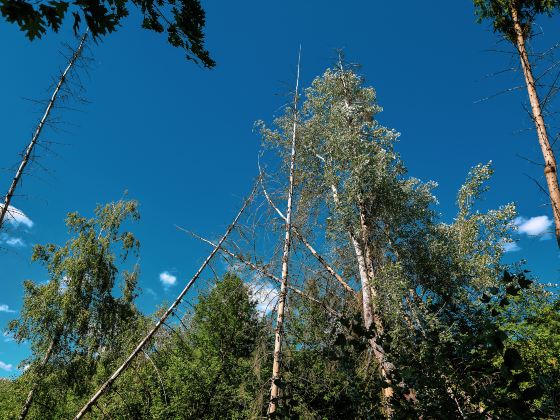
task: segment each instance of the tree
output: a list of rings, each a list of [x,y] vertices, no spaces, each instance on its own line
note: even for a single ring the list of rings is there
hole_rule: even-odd
[[[26,148],[21,161],[4,198],[4,203],[0,205],[0,229],[2,228],[6,215],[15,210],[10,204],[27,166],[32,159],[33,154],[38,143],[43,129],[47,123],[51,113],[57,103],[62,88],[67,84],[77,62],[80,58],[88,35],[84,33],[77,48],[73,53],[67,66],[60,76],[57,84],[49,101],[42,117],[37,126],[29,143]]]
[[[268,340],[270,335],[256,309],[256,303],[248,286],[236,274],[226,273],[211,289],[199,296],[191,314],[180,324],[161,333],[145,351],[145,357],[137,358],[133,369],[127,371],[115,389],[120,397],[103,400],[103,411],[112,418],[147,418],[154,419],[185,418],[214,419],[218,418],[239,419],[259,417],[266,409],[264,392],[259,405],[257,396],[268,383],[269,362],[261,366],[259,347]]]
[[[429,308],[435,313],[451,304],[453,313],[459,316],[461,307],[472,304],[485,287],[494,287],[499,280],[504,243],[510,241],[509,231],[515,212],[513,204],[483,213],[474,208],[477,199],[486,189],[485,184],[492,172],[490,165],[480,165],[474,168],[458,195],[459,214],[453,224],[440,223],[432,207],[436,201],[432,191],[436,184],[408,177],[406,169],[394,147],[399,134],[376,121],[381,108],[377,103],[375,93],[353,69],[341,60],[334,69],[329,69],[306,90],[298,127],[299,152],[296,158],[296,190],[297,204],[293,228],[302,243],[309,242],[302,236],[317,238],[331,258],[325,269],[341,285],[359,285],[361,321],[358,325],[347,307],[335,323],[343,335],[335,335],[343,346],[350,341],[358,350],[365,340],[370,355],[363,360],[363,369],[367,369],[373,357],[379,379],[373,387],[382,393],[380,414],[387,417],[425,406],[432,396],[420,388],[420,379],[406,376],[408,348],[415,348],[414,343],[431,342],[429,337],[416,337],[417,316]],[[261,125],[266,142],[279,152],[285,166],[290,163],[290,144],[286,135],[290,127],[291,115],[287,113],[275,121],[274,130]],[[418,378],[430,377],[438,371],[425,373],[418,369]],[[307,281],[311,280],[305,271],[298,274]],[[338,281],[338,272],[345,276],[346,281]]]
[[[258,382],[254,372],[255,354],[259,341],[265,339],[263,321],[258,315],[255,302],[247,285],[236,275],[227,273],[208,294],[201,296],[194,308],[194,312],[188,324],[189,331],[185,333],[185,344],[176,346],[170,353],[170,359],[164,372],[167,379],[168,389],[172,390],[169,416],[200,418],[250,418]]]
[[[95,39],[116,31],[122,19],[128,17],[130,5],[138,8],[143,16],[142,28],[154,31],[158,33],[167,32],[168,41],[172,46],[181,48],[185,51],[187,59],[200,63],[205,67],[210,68],[214,67],[215,63],[204,46],[204,39],[205,13],[199,0],[167,0],[163,1],[147,0],[102,0],[88,1],[74,0],[70,1],[58,0],[41,1],[11,0],[0,0],[0,13],[8,22],[17,24],[30,40],[42,37],[48,29],[58,32],[68,14],[72,16],[74,34],[80,32],[83,21]]]
[[[539,97],[531,63],[526,45],[532,34],[534,21],[538,15],[544,14],[549,16],[560,7],[560,2],[556,0],[474,0],[475,9],[479,22],[486,19],[491,20],[495,32],[501,33],[515,47],[521,63],[531,107],[533,120],[536,128],[539,143],[544,161],[544,172],[553,214],[557,243],[560,248],[560,189],[558,183],[557,165],[554,153],[549,138],[541,104]]]
[[[269,416],[273,416],[278,406],[278,402],[281,396],[281,374],[283,330],[285,308],[288,291],[288,280],[289,260],[292,237],[292,220],[294,185],[294,180],[296,153],[297,123],[298,113],[297,109],[298,101],[300,59],[301,51],[299,52],[296,83],[292,113],[293,113],[293,120],[291,138],[291,143],[287,198],[285,222],[285,234],[283,246],[281,281],[281,287],[277,307],[277,316],[275,328],[275,342],[273,358],[270,399],[268,412]]]
[[[60,396],[53,396],[53,392],[71,390],[79,396],[88,390],[88,380],[95,372],[100,355],[119,354],[121,350],[117,345],[119,336],[137,316],[134,300],[136,295],[137,271],[123,272],[121,282],[121,297],[115,297],[112,292],[117,283],[119,271],[116,263],[125,262],[129,253],[138,251],[139,243],[132,233],[120,229],[127,220],[137,220],[139,216],[136,201],[122,201],[96,207],[95,218],[88,219],[76,213],[69,213],[65,223],[74,236],[63,247],[52,244],[34,246],[33,260],[41,262],[47,269],[50,281],[45,284],[28,281],[24,282],[24,304],[19,318],[10,322],[8,329],[17,342],[27,341],[31,343],[32,357],[24,362],[30,365],[24,376],[30,377],[33,384],[21,411],[20,418],[26,417],[37,394],[41,401],[43,418],[47,418],[49,411],[56,417]]]
[[[314,218],[314,214],[327,213],[325,236],[338,254],[344,253],[339,264],[347,275],[356,277],[361,287],[363,323],[370,335],[370,346],[379,368],[379,373],[388,385],[385,389],[386,413],[390,416],[389,400],[391,396],[390,374],[394,368],[379,343],[385,329],[379,304],[381,288],[388,292],[387,286],[379,284],[376,278],[384,269],[386,260],[395,242],[403,242],[413,237],[417,230],[432,214],[428,206],[434,201],[431,192],[432,184],[423,184],[413,179],[404,179],[405,169],[392,147],[398,136],[395,131],[381,126],[374,118],[381,109],[377,103],[374,89],[363,86],[364,81],[340,60],[336,68],[327,70],[322,77],[316,78],[310,88],[306,90],[302,111],[303,118],[298,125],[300,152],[296,161],[300,213],[298,217],[300,227]],[[281,132],[287,132],[291,116],[287,115],[276,120],[277,130],[262,129],[267,142],[277,148],[287,162],[289,146]],[[302,227],[302,230],[313,232],[313,228]]]

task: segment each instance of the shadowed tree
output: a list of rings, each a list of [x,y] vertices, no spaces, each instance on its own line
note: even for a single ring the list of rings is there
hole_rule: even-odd
[[[187,59],[200,63],[205,67],[210,68],[214,67],[215,63],[204,46],[205,13],[199,0],[101,0],[85,1],[81,0],[65,1],[50,0],[46,1],[0,0],[0,12],[7,22],[16,23],[31,41],[42,37],[48,29],[58,32],[69,14],[73,23],[73,29],[76,34],[81,30],[84,23],[95,39],[116,31],[122,20],[128,16],[130,6],[138,8],[143,18],[141,26],[146,29],[161,33],[166,32],[168,41],[172,46],[181,48],[185,51]]]

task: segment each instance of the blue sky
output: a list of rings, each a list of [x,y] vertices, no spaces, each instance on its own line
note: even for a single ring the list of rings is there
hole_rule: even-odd
[[[209,72],[185,60],[181,52],[169,46],[164,37],[140,29],[138,17],[133,14],[118,32],[91,46],[93,61],[87,74],[81,73],[88,104],[71,103],[76,110],[61,110],[57,114],[61,122],[56,129],[47,129],[43,138],[54,142],[50,152],[41,149],[37,165],[32,166],[12,204],[29,218],[7,228],[0,254],[0,325],[4,325],[21,308],[22,280],[46,281],[46,271],[30,262],[31,244],[49,242],[62,243],[68,239],[63,220],[67,212],[76,210],[89,215],[96,204],[119,199],[125,190],[141,203],[142,221],[133,229],[141,241],[141,308],[148,312],[165,299],[170,300],[202,260],[208,249],[174,229],[175,223],[215,238],[232,218],[256,174],[256,158],[260,143],[252,129],[255,119],[271,120],[286,100],[286,94],[293,85],[298,47],[302,43],[302,86],[306,86],[334,62],[337,48],[344,48],[348,60],[361,63],[363,76],[377,89],[379,102],[386,110],[379,116],[382,123],[402,133],[398,149],[413,176],[438,182],[439,210],[444,220],[453,220],[455,195],[470,167],[492,159],[496,172],[483,205],[488,208],[515,201],[521,217],[518,250],[507,254],[508,260],[526,259],[528,267],[545,282],[558,282],[558,252],[553,240],[539,234],[548,227],[548,201],[528,175],[542,181],[542,169],[520,157],[541,161],[536,139],[524,110],[525,93],[522,89],[481,102],[479,100],[523,83],[519,73],[510,72],[491,77],[485,76],[517,64],[505,53],[487,50],[506,50],[486,24],[476,25],[471,2],[440,0],[429,2],[384,2],[348,1],[333,8],[320,1],[248,2],[204,2],[207,13],[207,45],[218,66]],[[0,103],[1,124],[0,189],[7,190],[19,153],[27,143],[42,109],[29,99],[47,99],[53,79],[66,60],[59,52],[63,42],[77,42],[68,31],[31,43],[13,26],[0,22],[2,99]],[[4,336],[0,342],[0,377],[17,374],[16,366],[28,353]],[[540,21],[544,33],[535,46],[541,49],[559,40],[560,31],[557,18]]]

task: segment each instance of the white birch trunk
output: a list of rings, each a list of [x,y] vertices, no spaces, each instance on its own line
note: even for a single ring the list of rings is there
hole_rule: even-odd
[[[298,59],[296,82],[296,87],[294,97],[294,115],[291,150],[290,160],[289,179],[285,226],[285,235],[282,260],[281,287],[278,301],[274,351],[273,356],[273,365],[269,406],[268,411],[269,417],[277,411],[281,390],[278,383],[281,379],[282,346],[284,317],[288,286],[289,255],[291,243],[291,225],[295,159],[296,155],[297,110],[301,50]]]

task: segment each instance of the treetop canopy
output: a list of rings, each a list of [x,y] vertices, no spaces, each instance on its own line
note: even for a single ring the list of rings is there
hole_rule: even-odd
[[[205,13],[199,0],[78,0],[66,1],[62,0],[38,1],[12,0],[0,0],[0,13],[8,22],[17,24],[30,40],[42,37],[49,28],[57,34],[65,19],[71,12],[73,23],[73,29],[76,34],[82,29],[83,21],[95,39],[115,31],[120,24],[122,19],[128,16],[130,3],[139,8],[143,16],[142,27],[160,33],[167,31],[168,41],[172,46],[181,48],[185,50],[187,59],[200,63],[205,67],[210,68],[214,67],[215,63],[204,46],[204,39]]]

